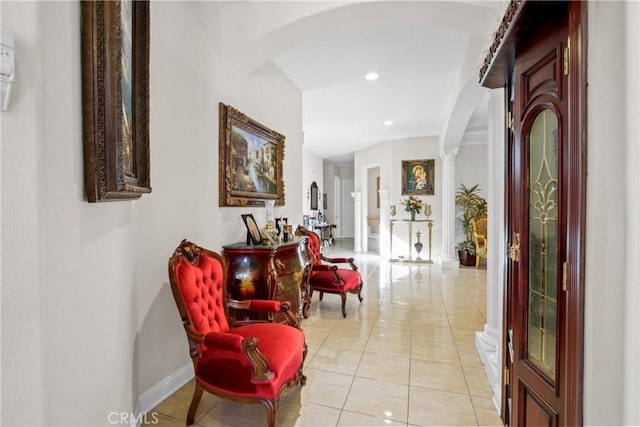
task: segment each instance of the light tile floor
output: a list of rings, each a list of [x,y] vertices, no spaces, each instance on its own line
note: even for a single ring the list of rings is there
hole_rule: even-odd
[[[472,268],[442,269],[438,266],[387,264],[376,255],[352,253],[348,249],[353,240],[339,240],[334,247],[323,249],[327,256],[354,256],[365,280],[364,301],[360,303],[355,295],[347,295],[347,319],[342,319],[339,296],[326,294],[321,302],[314,293],[309,318],[302,323],[309,349],[304,370],[307,377],[307,385],[290,389],[282,395],[277,426],[503,426],[491,400],[492,393],[481,362],[475,350],[475,332],[482,330],[486,321],[486,270]],[[266,414],[262,405],[245,405],[227,401],[205,393],[196,414],[196,425],[204,427],[233,426],[266,426]],[[193,390],[192,380],[156,407],[147,418],[162,426],[183,426]]]

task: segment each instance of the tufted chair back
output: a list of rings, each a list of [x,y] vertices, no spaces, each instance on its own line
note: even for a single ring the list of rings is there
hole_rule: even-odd
[[[189,343],[189,352],[194,366],[195,386],[186,419],[186,425],[193,425],[198,407],[204,390],[221,398],[248,404],[261,403],[267,411],[267,427],[275,427],[280,397],[283,389],[305,383],[306,379],[301,370],[307,350],[304,333],[298,326],[297,314],[290,312],[291,303],[283,301],[253,299],[240,301],[226,298],[227,265],[221,255],[196,245],[184,239],[175,250],[168,263],[170,283]],[[226,310],[228,306],[239,307],[243,310],[272,313],[283,313],[287,323],[252,321],[227,321]]]
[[[313,256],[313,262],[308,281],[311,290],[310,297],[315,289],[320,292],[321,301],[324,293],[340,294],[342,302],[341,309],[343,317],[346,317],[346,293],[357,294],[359,301],[363,300],[361,293],[363,285],[362,277],[358,270],[353,258],[330,258],[322,255],[320,251],[320,240],[318,235],[302,226],[298,226],[296,230],[295,234],[299,236],[306,236],[308,239],[307,249]],[[348,264],[351,268],[342,268],[338,266],[340,264]]]
[[[183,322],[188,322],[194,330],[201,334],[205,335],[210,332],[226,332],[230,329],[225,313],[226,287],[226,267],[224,259],[217,253],[200,248],[194,253],[194,246],[187,246],[184,241],[175,252],[169,267],[172,290],[180,312]]]
[[[487,225],[487,217],[480,217],[472,220],[472,228],[475,246],[476,246],[476,268],[478,268],[480,264],[480,258],[488,258]]]
[[[296,230],[295,234],[299,236],[308,236],[308,242],[307,247],[309,251],[313,256],[313,265],[316,266],[322,265],[321,255],[320,248],[320,241],[319,236],[315,233],[299,225]]]

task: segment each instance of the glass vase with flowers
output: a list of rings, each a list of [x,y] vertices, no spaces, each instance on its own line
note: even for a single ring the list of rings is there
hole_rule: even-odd
[[[411,220],[415,222],[415,215],[421,211],[423,207],[423,201],[413,196],[410,196],[406,199],[401,200],[401,202],[404,206],[404,210],[410,213]]]

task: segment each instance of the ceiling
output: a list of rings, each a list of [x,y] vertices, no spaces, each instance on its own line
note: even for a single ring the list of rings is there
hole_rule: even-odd
[[[278,24],[273,22],[251,42],[260,47],[259,55],[276,64],[303,93],[303,141],[305,150],[325,159],[338,160],[351,157],[353,151],[382,142],[422,136],[442,135],[451,124],[451,119],[465,84],[477,85],[478,70],[501,18],[504,2],[498,1],[417,1],[338,2],[297,2],[280,3],[280,16],[292,15]],[[486,104],[478,99],[471,116],[467,115],[457,125],[469,129],[486,127]],[[226,2],[223,11],[235,5],[259,5],[255,2]],[[365,80],[365,74],[376,72],[380,77],[374,81]],[[309,11],[293,13],[293,9],[309,6]],[[385,125],[386,120],[394,123]]]

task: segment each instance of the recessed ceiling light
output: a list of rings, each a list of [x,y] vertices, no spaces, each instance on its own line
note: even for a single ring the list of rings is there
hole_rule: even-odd
[[[393,121],[389,120],[385,121],[384,124],[385,126],[389,126],[393,125]]]
[[[379,76],[378,74],[374,72],[369,72],[365,77],[367,80],[372,81],[376,80],[380,77]]]

